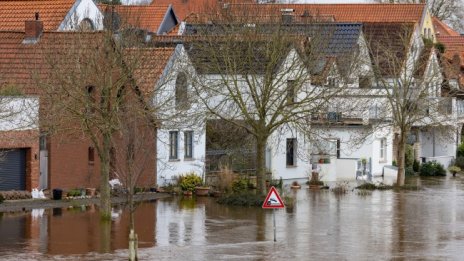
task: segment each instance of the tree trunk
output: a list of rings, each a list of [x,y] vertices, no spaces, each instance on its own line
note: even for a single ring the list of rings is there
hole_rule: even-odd
[[[398,166],[397,180],[397,186],[404,186],[405,180],[405,148],[406,146],[405,133],[401,133],[399,134],[398,145],[398,157],[397,162]]]
[[[266,179],[266,174],[265,157],[266,143],[267,139],[265,138],[258,137],[257,139],[256,148],[256,163],[257,173],[256,171],[257,179],[257,192],[261,195],[265,195],[266,193],[266,187],[265,183]]]
[[[110,188],[109,183],[110,161],[111,139],[111,135],[106,132],[103,136],[103,141],[102,152],[100,158],[101,162],[100,179],[100,214],[102,218],[107,220],[111,219],[111,207]]]
[[[128,199],[129,203],[130,219],[130,223],[129,244],[129,259],[130,261],[134,261],[138,260],[137,254],[138,242],[138,237],[136,233],[135,232],[135,224],[134,213],[135,209],[133,197],[134,195],[134,186],[131,181],[130,183],[131,183],[129,188]]]

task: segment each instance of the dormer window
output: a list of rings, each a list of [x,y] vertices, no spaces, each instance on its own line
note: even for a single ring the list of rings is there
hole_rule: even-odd
[[[95,31],[95,27],[93,23],[89,18],[84,18],[79,24],[79,30],[85,32]]]
[[[288,80],[287,83],[287,92],[286,96],[287,104],[292,104],[296,102],[296,91],[295,80]]]

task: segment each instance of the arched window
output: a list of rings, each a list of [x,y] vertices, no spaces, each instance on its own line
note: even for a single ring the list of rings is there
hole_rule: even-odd
[[[95,29],[93,22],[88,18],[84,18],[79,24],[79,30],[82,31],[87,32],[92,31],[96,30]]]
[[[175,100],[176,108],[179,109],[188,109],[188,85],[186,73],[180,72],[177,76],[175,88]]]

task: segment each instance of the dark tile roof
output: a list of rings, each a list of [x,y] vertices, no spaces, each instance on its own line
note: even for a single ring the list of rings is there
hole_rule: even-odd
[[[363,30],[371,59],[373,64],[374,69],[379,76],[381,75],[385,77],[394,76],[398,76],[404,68],[405,62],[410,48],[411,40],[415,27],[415,23],[364,23]]]

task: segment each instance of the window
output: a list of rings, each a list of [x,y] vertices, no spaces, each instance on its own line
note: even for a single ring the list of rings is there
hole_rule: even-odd
[[[189,159],[193,158],[193,131],[185,131],[184,134],[184,158]]]
[[[327,80],[327,86],[330,87],[334,87],[338,86],[338,80],[334,77],[329,77]]]
[[[170,150],[169,155],[169,159],[178,159],[178,131],[173,131],[169,132],[169,144]]]
[[[86,86],[86,98],[87,98],[85,106],[86,107],[86,111],[88,114],[93,113],[95,113],[95,100],[96,102],[95,95],[95,87],[93,86]]]
[[[297,139],[295,138],[288,138],[286,142],[286,165],[289,166],[296,166],[296,155]]]
[[[82,20],[79,25],[79,30],[84,32],[88,32],[96,30],[95,29],[93,22],[88,18],[86,18]]]
[[[41,134],[39,140],[39,149],[42,150],[47,150],[47,138],[46,134]]]
[[[88,147],[88,159],[89,163],[93,163],[95,158],[95,151],[93,147]]]
[[[360,76],[359,79],[359,88],[370,88],[372,84],[371,85],[371,81],[370,77],[364,76]]]
[[[386,161],[387,159],[387,145],[386,140],[387,139],[384,138],[380,139],[380,157],[379,157],[381,162]]]
[[[288,80],[287,83],[287,93],[286,97],[287,101],[287,104],[293,104],[296,100],[295,85],[295,81],[293,80]]]
[[[188,109],[188,103],[187,86],[188,86],[186,74],[181,72],[177,76],[175,88],[175,98],[176,108],[181,110]]]

